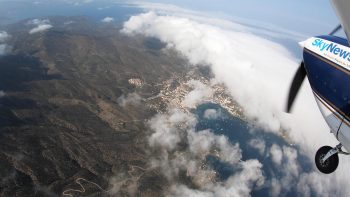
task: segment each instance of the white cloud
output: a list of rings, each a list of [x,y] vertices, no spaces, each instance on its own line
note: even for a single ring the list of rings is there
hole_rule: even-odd
[[[284,146],[283,149],[283,155],[286,161],[286,165],[285,165],[284,169],[293,176],[296,177],[298,177],[299,173],[299,167],[300,169],[297,159],[297,153],[296,149],[289,147]]]
[[[181,139],[181,135],[183,131],[194,127],[197,122],[195,118],[179,110],[175,109],[171,111],[171,116],[166,116],[159,114],[151,119],[149,122],[150,128],[155,132],[151,135],[149,139],[149,143],[152,148],[157,146],[169,151],[174,150]]]
[[[344,191],[348,186],[348,182],[339,183],[338,187],[343,188],[342,190],[338,189],[333,186],[334,183],[335,185],[335,177],[330,177],[326,176],[323,174],[315,172],[311,172],[313,173],[305,174],[305,173],[301,175],[298,181],[297,186],[300,196],[306,196],[304,197],[315,196],[348,196],[348,193],[344,193]],[[314,194],[316,195],[311,195]]]
[[[12,46],[11,46],[7,44],[0,44],[0,55],[5,55],[11,52],[12,50]]]
[[[270,195],[274,197],[276,197],[280,196],[281,190],[282,192],[282,187],[280,183],[276,178],[272,178],[271,182],[270,183]]]
[[[42,24],[44,25],[39,25],[36,27],[30,30],[29,33],[32,34],[42,32],[47,30],[53,27],[52,25],[46,24]]]
[[[75,23],[75,21],[70,21],[72,20],[64,22],[64,25],[69,25]]]
[[[105,18],[101,20],[101,21],[105,23],[109,23],[114,21],[114,18],[112,17],[105,17]]]
[[[11,36],[5,31],[0,31],[0,55],[4,55],[10,51],[11,49],[11,47],[5,43]]]
[[[204,112],[204,113],[203,117],[207,119],[218,119],[221,115],[221,114],[218,110],[214,109],[206,109]]]
[[[203,130],[205,131],[192,132],[194,131],[188,131],[188,134],[187,139],[189,143],[189,150],[195,155],[201,156],[202,160],[206,157],[203,157],[209,155],[212,150],[213,146],[218,148],[217,153],[220,158],[225,162],[230,164],[234,164],[236,163],[240,160],[241,156],[241,152],[239,148],[238,144],[232,145],[231,144],[226,137],[222,135],[218,136],[213,134],[213,133],[208,130]]]
[[[47,24],[51,22],[47,19],[33,19],[29,21],[26,23],[30,25],[34,25]]]
[[[99,10],[105,10],[111,8],[113,6],[104,6],[106,7],[102,7],[96,8]]]
[[[298,155],[297,150],[291,147],[283,146],[282,148],[275,144],[271,146],[270,152],[271,156],[276,169],[281,173],[278,178],[279,179],[275,178],[277,180],[272,179],[271,184],[278,180],[279,185],[275,186],[271,186],[270,191],[272,193],[277,193],[277,191],[288,191],[296,185],[299,181],[299,179],[302,174],[309,175],[309,173],[301,173],[301,171],[299,163],[297,159]]]
[[[280,166],[282,162],[283,155],[282,150],[278,145],[275,144],[274,143],[270,149],[270,155],[273,162],[278,166]]]
[[[75,6],[79,6],[83,4],[86,4],[94,2],[94,0],[64,0],[65,3],[71,4]]]
[[[34,19],[28,22],[29,25],[35,25],[37,26],[33,28],[28,32],[31,34],[33,34],[45,31],[53,27],[50,23],[51,22],[47,19]]]
[[[10,39],[10,35],[5,31],[0,31],[0,43],[3,42],[5,42],[9,37]]]
[[[7,45],[5,44],[0,44],[0,55],[4,55],[6,52]]]
[[[265,141],[264,140],[259,138],[260,139],[251,139],[248,143],[251,147],[255,148],[260,154],[261,155],[263,155],[265,153],[266,145]]]
[[[130,93],[125,96],[124,94],[117,99],[118,104],[123,107],[127,106],[128,105],[138,105],[140,104],[142,99],[141,96],[136,93]]]
[[[6,94],[4,91],[0,90],[0,98],[5,96]]]
[[[193,90],[186,95],[183,101],[183,103],[185,107],[193,108],[202,103],[208,100],[210,100],[209,99],[213,93],[212,89],[208,86],[197,80],[190,80],[188,83],[188,84]]]
[[[195,132],[190,132],[188,135],[188,140],[190,144],[189,147],[190,151],[197,155],[201,155],[203,157],[202,158],[210,153],[211,149],[215,143],[216,140],[214,135],[209,131],[207,130],[203,130],[205,131]]]

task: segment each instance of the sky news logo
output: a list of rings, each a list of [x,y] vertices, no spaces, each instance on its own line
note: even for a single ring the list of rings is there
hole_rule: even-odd
[[[333,53],[335,55],[340,57],[341,58],[350,62],[350,52],[347,51],[343,49],[339,48],[337,44],[330,42],[332,43],[327,43],[325,42],[321,39],[315,39],[313,43],[312,42],[312,46],[318,47],[321,52],[325,51],[328,52]]]

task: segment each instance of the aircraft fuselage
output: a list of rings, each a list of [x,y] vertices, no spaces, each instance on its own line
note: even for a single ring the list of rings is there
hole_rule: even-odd
[[[348,151],[350,150],[350,48],[347,40],[333,36],[316,36],[318,37],[313,37],[307,40],[303,43],[304,47],[303,56],[304,64],[311,87],[320,110],[335,137],[341,142]]]

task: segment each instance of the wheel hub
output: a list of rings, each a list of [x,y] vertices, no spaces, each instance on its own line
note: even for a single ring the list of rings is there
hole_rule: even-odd
[[[324,158],[326,154],[322,154],[319,159],[319,162],[322,167],[327,167],[329,164],[329,160],[328,159],[325,161],[323,161],[323,157]]]

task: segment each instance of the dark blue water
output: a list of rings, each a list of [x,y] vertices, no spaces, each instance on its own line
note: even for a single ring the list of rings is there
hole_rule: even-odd
[[[271,180],[274,176],[277,180],[284,176],[284,170],[274,164],[271,159],[268,153],[269,149],[274,143],[282,147],[284,146],[291,147],[297,150],[298,154],[297,161],[301,169],[300,173],[305,172],[307,173],[312,171],[314,163],[307,157],[300,153],[298,146],[292,146],[281,137],[277,135],[252,126],[238,118],[232,116],[223,108],[219,105],[210,103],[201,105],[192,113],[197,114],[199,122],[196,129],[198,130],[211,129],[216,135],[224,135],[228,137],[231,143],[239,143],[240,147],[242,150],[242,160],[257,159],[263,164],[263,173],[267,180]],[[220,179],[224,180],[236,172],[240,170],[239,168],[220,161],[214,157],[208,157],[207,162],[219,173]],[[251,139],[258,139],[263,139],[266,143],[266,150],[262,156],[257,149],[251,147],[248,143]],[[207,119],[203,117],[205,109],[212,109],[221,110],[222,114],[222,117],[215,119]],[[265,187],[259,188],[252,193],[253,196],[267,196],[269,192],[268,184]],[[298,178],[295,178],[292,190],[284,192],[283,196],[296,196],[297,194],[295,186],[298,182]],[[283,160],[282,163],[287,161]]]

